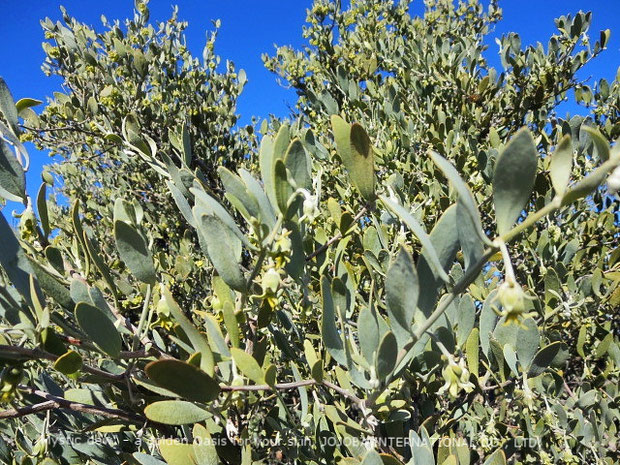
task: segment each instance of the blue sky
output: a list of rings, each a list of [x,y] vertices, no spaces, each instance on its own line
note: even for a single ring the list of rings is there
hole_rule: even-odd
[[[264,69],[260,57],[263,52],[273,52],[274,44],[300,46],[301,42],[301,29],[310,0],[150,0],[151,20],[164,20],[169,17],[172,3],[179,5],[179,18],[190,21],[187,35],[189,48],[197,56],[201,56],[206,30],[212,28],[211,19],[221,19],[222,25],[215,50],[224,58],[232,60],[238,68],[245,68],[249,81],[237,107],[243,122],[249,122],[251,115],[265,116],[271,113],[281,116],[288,115],[288,106],[295,103],[295,92],[278,86],[274,76]],[[44,76],[40,68],[44,56],[41,46],[43,35],[38,21],[46,17],[56,20],[61,19],[59,6],[64,5],[72,16],[97,28],[101,27],[100,17],[103,13],[109,20],[126,18],[133,14],[133,0],[108,0],[104,2],[77,0],[18,0],[2,0],[3,9],[0,21],[0,73],[9,85],[15,98],[30,97],[43,100],[61,87],[58,80]],[[620,0],[504,0],[499,3],[504,11],[504,20],[495,28],[494,37],[513,31],[520,34],[524,45],[541,41],[546,45],[548,37],[555,31],[553,19],[564,14],[581,10],[593,12],[592,37],[598,39],[598,30],[610,28],[612,33],[608,51],[581,73],[581,79],[604,77],[612,81],[620,62]],[[29,192],[33,195],[39,187],[42,166],[50,161],[48,156],[30,147],[32,162],[27,178]],[[490,41],[489,58],[497,57],[497,46]],[[422,0],[414,1],[414,12],[422,12]],[[16,204],[9,204],[6,209],[16,208]]]

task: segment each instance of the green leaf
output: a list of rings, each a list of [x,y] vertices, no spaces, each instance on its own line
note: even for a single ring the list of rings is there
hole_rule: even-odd
[[[85,231],[83,233],[84,244],[86,248],[88,255],[97,268],[101,274],[105,283],[108,287],[115,297],[118,296],[118,291],[113,279],[111,275],[111,272],[108,266],[101,257],[95,245],[92,240],[88,237]]]
[[[245,376],[257,384],[262,384],[265,382],[263,370],[253,356],[238,348],[232,348],[230,349],[231,355],[237,366]]]
[[[21,113],[23,110],[37,106],[43,103],[42,101],[36,99],[28,98],[23,98],[19,100],[18,100],[15,105],[17,113]]]
[[[479,328],[480,345],[485,356],[488,356],[490,344],[490,338],[497,324],[498,317],[492,306],[497,304],[497,291],[493,290],[484,301],[480,316]]]
[[[464,268],[467,270],[479,261],[483,255],[484,251],[484,245],[476,232],[476,227],[471,220],[471,216],[467,213],[467,208],[460,199],[457,202],[456,213],[456,217],[458,228],[458,236],[464,258]]]
[[[490,245],[491,243],[484,232],[482,228],[479,211],[473,196],[467,185],[463,180],[454,166],[446,159],[432,150],[430,153],[431,158],[451,184],[458,194],[458,199],[469,215],[472,226],[475,232],[482,241]]]
[[[242,233],[233,217],[231,215],[219,202],[201,189],[191,188],[190,192],[194,194],[196,201],[193,211],[193,216],[197,219],[200,215],[205,213],[212,216],[216,216],[235,235],[237,239],[247,247],[250,247],[247,237]],[[196,213],[198,210],[199,214]]]
[[[413,232],[420,242],[423,247],[434,272],[440,276],[446,283],[450,279],[444,270],[429,235],[426,232],[423,227],[406,208],[392,201],[385,196],[381,196],[380,199],[385,206],[389,209]]]
[[[49,215],[47,206],[46,195],[46,189],[47,183],[42,183],[37,196],[37,209],[43,231],[45,237],[48,237],[51,231],[49,220]]]
[[[273,184],[277,205],[282,215],[286,216],[289,200],[294,190],[288,181],[286,167],[282,160],[279,159],[275,161],[274,170],[274,179]]]
[[[218,217],[209,215],[202,214],[198,219],[198,225],[205,240],[208,253],[210,259],[218,273],[225,283],[232,288],[240,292],[245,292],[246,286],[245,278],[240,268],[235,251],[230,243],[234,240],[231,236],[234,234]]]
[[[45,250],[45,255],[49,263],[54,269],[60,273],[64,273],[64,262],[62,254],[59,249],[51,246],[47,246]]]
[[[145,416],[150,420],[159,423],[171,425],[178,425],[191,424],[203,421],[212,416],[209,412],[201,408],[190,402],[177,400],[167,400],[152,403],[147,406],[144,411]]]
[[[193,451],[196,459],[195,462],[196,465],[217,465],[220,463],[215,445],[209,432],[205,427],[200,424],[196,424],[193,428],[192,433],[194,437]]]
[[[259,182],[246,170],[240,169],[239,173],[246,186],[249,193],[253,195],[257,202],[261,213],[261,220],[271,228],[275,225],[276,217],[272,205]]]
[[[25,174],[22,166],[4,141],[0,139],[0,195],[7,200],[21,203],[25,201]]]
[[[485,461],[483,465],[506,465],[506,457],[504,452],[500,449],[498,449],[490,456]]]
[[[158,440],[158,445],[160,453],[168,465],[191,465],[195,463],[195,458],[192,444],[183,443],[173,439],[168,438]]]
[[[520,365],[526,369],[529,367],[538,349],[540,341],[540,337],[538,328],[536,322],[533,318],[527,318],[522,323],[518,330],[515,344],[515,348],[519,361]]]
[[[533,359],[529,368],[528,377],[535,377],[541,375],[551,364],[562,347],[562,342],[558,341],[546,346],[537,352]]]
[[[76,305],[75,312],[75,316],[81,329],[85,332],[102,351],[114,358],[118,357],[120,353],[122,342],[118,331],[112,322],[102,311],[90,304],[85,302],[80,302]]]
[[[413,429],[409,431],[410,446],[412,455],[415,465],[435,465],[434,454],[432,448],[432,444],[425,428],[422,425],[421,430],[421,438]]]
[[[479,332],[478,328],[474,328],[471,332],[466,342],[465,349],[466,359],[469,371],[477,377],[479,376]]]
[[[331,293],[331,288],[329,280],[325,275],[321,280],[322,306],[323,308],[321,324],[321,334],[323,338],[323,342],[329,353],[336,361],[342,365],[346,365],[347,361],[342,340],[336,325],[334,305]]]
[[[253,195],[249,193],[243,180],[238,176],[234,174],[226,168],[222,166],[220,166],[217,171],[226,191],[227,199],[230,195],[239,201],[239,205],[243,211],[240,210],[248,220],[247,215],[256,218],[260,218],[260,212],[258,204]]]
[[[374,187],[374,155],[370,139],[362,126],[357,123],[350,125],[338,115],[332,115],[331,120],[332,128],[339,156],[342,160],[344,165],[347,170],[352,183],[359,191],[363,198],[368,201],[373,201],[375,196]]]
[[[18,118],[18,114],[14,100],[6,83],[2,77],[0,77],[0,111],[12,130],[14,135],[19,135],[20,133]]]
[[[270,201],[271,205],[276,205],[275,197],[273,189],[273,178],[274,180],[273,170],[275,162],[274,157],[274,141],[272,137],[268,135],[266,135],[262,138],[259,153],[259,165],[261,176],[266,194]]]
[[[375,310],[370,306],[366,305],[360,310],[357,323],[359,345],[363,356],[369,363],[372,363],[379,346],[380,340],[379,324],[377,320],[377,316]]]
[[[261,145],[259,153],[259,165],[262,179],[267,196],[272,206],[278,206],[274,184],[275,175],[274,171],[276,161],[283,159],[287,146],[288,148],[290,137],[290,132],[287,124],[283,124],[280,128],[276,136],[275,140],[269,136],[264,136]]]
[[[605,169],[605,166],[601,166],[590,173],[584,178],[575,184],[567,191],[562,200],[562,205],[564,206],[572,203],[581,198],[585,197],[599,187],[605,180],[608,176],[609,172]]]
[[[312,185],[311,168],[312,168],[310,158],[303,145],[299,139],[294,139],[289,146],[284,159],[284,163],[287,169],[290,173],[292,179],[295,184],[296,188],[312,189]]]
[[[222,303],[222,314],[229,340],[233,347],[239,347],[240,339],[240,332],[238,323],[233,304],[230,302],[226,301]]]
[[[362,465],[383,465],[383,461],[380,454],[374,450],[370,450],[366,455],[362,461]]]
[[[392,332],[387,332],[383,337],[379,346],[375,365],[378,378],[381,381],[385,380],[394,370],[396,364],[398,352],[398,346],[396,338]]]
[[[167,180],[166,184],[171,193],[174,200],[180,212],[188,223],[195,228],[195,220],[193,216],[191,207],[189,203],[183,194],[178,188],[172,181]]]
[[[410,331],[418,299],[419,291],[419,287],[418,278],[412,256],[401,246],[398,254],[387,272],[385,283],[386,293],[386,301],[388,313],[393,328],[396,325],[408,332]]]
[[[144,453],[138,452],[136,452],[132,454],[132,456],[140,465],[166,465],[166,463],[150,455],[148,455]]]
[[[127,223],[123,221],[117,220],[114,224],[114,231],[116,243],[120,258],[127,266],[133,275],[139,280],[148,284],[154,285],[157,279],[152,256],[145,239],[139,232]]]
[[[503,346],[503,356],[508,366],[515,375],[518,375],[517,364],[517,356],[511,344],[507,344]]]
[[[608,160],[610,156],[610,152],[609,143],[601,133],[598,128],[586,125],[582,125],[582,129],[591,137],[598,156],[601,161],[604,162]]]
[[[430,234],[431,242],[436,252],[442,269],[446,271],[453,265],[459,246],[457,221],[456,214],[456,205],[452,205],[446,209],[434,226]],[[430,260],[427,249],[424,246],[416,268],[419,278],[419,286],[424,292],[420,293],[418,301],[418,307],[424,316],[428,317],[434,308],[438,295],[439,289],[443,286],[444,282],[430,264]]]
[[[210,402],[216,399],[220,391],[220,387],[216,381],[206,373],[198,368],[192,365],[182,361],[173,359],[163,359],[148,363],[144,369],[148,377],[158,385],[163,388],[191,401],[206,403]]]
[[[208,374],[212,376],[214,372],[214,358],[211,350],[205,337],[185,315],[174,299],[168,288],[164,286],[162,292],[167,308],[174,318],[179,324],[195,350],[201,354],[200,368]]]
[[[557,195],[561,198],[565,193],[571,176],[573,161],[573,150],[570,135],[565,135],[558,144],[551,157],[550,166],[550,175],[553,186]]]
[[[54,368],[65,375],[69,375],[74,373],[80,370],[82,366],[82,358],[76,351],[70,350],[64,354],[57,359],[54,363]]]
[[[523,128],[513,137],[497,158],[493,181],[493,196],[496,214],[498,233],[503,236],[510,231],[526,205],[532,192],[536,176],[538,152],[531,134],[527,128]]]

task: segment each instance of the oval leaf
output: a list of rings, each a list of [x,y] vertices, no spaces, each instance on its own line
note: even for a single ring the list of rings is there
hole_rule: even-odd
[[[127,266],[133,275],[139,280],[145,283],[154,285],[156,281],[156,274],[151,253],[143,236],[135,229],[124,221],[116,220],[114,226],[114,231],[117,248],[121,259]]]
[[[168,400],[164,401],[155,402],[147,406],[144,411],[145,416],[150,420],[160,423],[171,425],[178,425],[191,424],[203,421],[210,417],[210,413],[190,402],[177,400]]]
[[[350,125],[338,115],[331,116],[331,122],[338,153],[344,165],[347,170],[352,183],[359,191],[363,198],[369,201],[374,200],[374,156],[369,137],[363,128],[357,123]]]
[[[231,245],[233,232],[228,229],[218,217],[204,214],[200,216],[199,227],[203,235],[206,242],[207,251],[210,259],[218,273],[226,284],[232,288],[240,292],[244,292],[246,287],[245,279],[237,261],[236,255]]]
[[[398,347],[396,338],[392,332],[387,332],[382,339],[377,353],[376,366],[376,372],[379,380],[385,380],[392,372],[396,364],[398,352]]]
[[[159,386],[184,398],[193,401],[207,403],[217,398],[220,390],[218,383],[206,373],[195,366],[179,360],[169,359],[165,359],[149,363],[145,368],[146,375]]]
[[[389,317],[393,328],[395,324],[408,331],[410,330],[418,299],[419,287],[417,274],[412,256],[402,246],[396,258],[387,272],[385,285],[386,289],[386,300]]]
[[[82,366],[82,357],[76,352],[72,350],[69,350],[55,361],[54,368],[65,375],[69,375],[74,373],[80,370]]]
[[[25,177],[24,170],[22,166],[4,141],[0,139],[0,196],[4,197],[8,201],[23,202],[25,198]]]
[[[97,308],[90,304],[85,302],[80,302],[76,305],[75,312],[75,316],[81,329],[85,332],[102,351],[114,358],[118,358],[121,348],[122,341],[117,329],[107,315]]]
[[[232,358],[237,366],[245,376],[257,384],[262,384],[265,382],[264,378],[264,374],[260,366],[253,356],[238,348],[231,348],[230,350]]]
[[[527,128],[523,128],[513,137],[497,158],[493,181],[493,195],[498,231],[500,235],[506,234],[512,227],[520,215],[527,203],[533,188],[536,175],[538,152],[531,134]]]
[[[573,162],[573,150],[570,135],[565,135],[560,141],[551,157],[550,166],[550,175],[552,183],[556,193],[559,197],[563,196],[567,188],[570,178]]]
[[[546,346],[536,353],[531,363],[528,374],[529,377],[535,377],[540,375],[549,367],[560,350],[563,342],[557,341]]]

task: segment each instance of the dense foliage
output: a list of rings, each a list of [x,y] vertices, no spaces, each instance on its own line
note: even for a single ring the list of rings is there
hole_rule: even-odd
[[[238,129],[234,106],[246,78],[229,64],[222,71],[210,35],[202,62],[189,56],[177,16],[157,27],[149,25],[147,4],[138,2],[134,19],[99,33],[65,15],[63,25],[44,21],[47,72],[62,76],[64,87],[38,115],[30,98],[14,103],[4,81],[0,81],[1,135],[0,196],[26,205],[16,231],[0,215],[0,361],[1,365],[0,462],[12,464],[251,464],[255,463],[388,464],[620,463],[618,448],[620,257],[616,192],[620,187],[620,146],[610,142],[620,136],[620,81],[579,82],[575,74],[605,50],[610,31],[589,39],[589,12],[557,19],[558,32],[546,44],[522,48],[516,33],[499,39],[502,70],[490,67],[485,42],[502,13],[497,2],[427,0],[424,17],[411,16],[408,2],[358,0],[343,8],[338,1],[316,0],[308,13],[303,50],[280,47],[264,64],[299,93],[291,119],[263,121],[257,150],[253,128]],[[25,194],[26,151],[21,142],[31,140],[63,158],[48,168],[37,200]],[[561,103],[574,98],[587,116],[558,116]]]

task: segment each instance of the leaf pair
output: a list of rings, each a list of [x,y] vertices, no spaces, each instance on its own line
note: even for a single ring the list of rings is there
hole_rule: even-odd
[[[301,141],[297,139],[290,141],[290,130],[287,124],[282,124],[274,140],[269,135],[263,138],[259,154],[259,163],[261,175],[266,193],[272,206],[276,208],[286,218],[293,197],[298,189],[308,189],[312,188],[311,165],[310,158]]]

